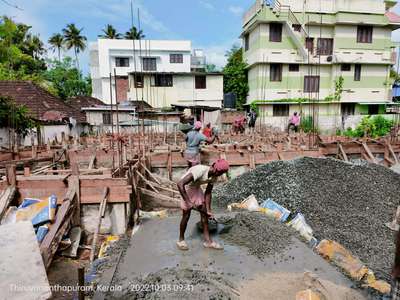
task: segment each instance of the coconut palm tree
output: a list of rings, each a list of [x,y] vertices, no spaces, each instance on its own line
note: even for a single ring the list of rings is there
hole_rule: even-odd
[[[46,49],[44,47],[44,43],[40,40],[39,36],[35,35],[28,34],[27,37],[26,43],[28,47],[30,55],[36,59],[37,59],[46,52]]]
[[[107,39],[121,39],[122,37],[122,35],[116,31],[116,30],[111,24],[107,24],[105,28],[101,31],[105,34],[99,35],[99,37]]]
[[[61,61],[61,51],[64,47],[65,42],[64,37],[62,34],[58,33],[57,34],[53,34],[49,39],[48,42],[51,46],[51,48],[53,51],[54,53],[57,49],[58,53],[58,60]]]
[[[132,26],[125,34],[125,39],[129,39],[138,40],[145,38],[145,35],[144,35],[142,30],[136,30],[138,29],[134,26]]]
[[[84,28],[78,29],[74,23],[70,23],[62,30],[64,35],[66,48],[69,50],[73,48],[74,50],[77,68],[79,69],[79,65],[78,54],[86,49],[86,44],[87,38],[81,34]]]

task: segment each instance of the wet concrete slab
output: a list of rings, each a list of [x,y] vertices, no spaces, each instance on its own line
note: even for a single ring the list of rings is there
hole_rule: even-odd
[[[176,242],[178,238],[180,217],[176,216],[163,219],[157,219],[145,220],[132,238],[130,246],[118,266],[114,282],[122,278],[126,280],[137,277],[142,277],[165,268],[193,269],[204,270],[225,274],[229,280],[240,286],[242,282],[258,278],[264,274],[279,273],[302,273],[309,270],[321,279],[328,280],[335,284],[348,287],[352,286],[352,282],[336,269],[310,249],[307,245],[295,238],[290,246],[276,257],[267,257],[263,261],[249,254],[246,248],[224,243],[219,237],[214,235],[215,239],[224,245],[224,251],[204,249],[202,237],[195,224],[199,221],[199,216],[193,213],[187,229],[186,240],[189,246],[189,251],[181,251],[176,248]]]

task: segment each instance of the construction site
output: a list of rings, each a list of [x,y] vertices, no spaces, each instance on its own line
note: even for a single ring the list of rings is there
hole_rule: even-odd
[[[192,47],[191,41],[145,40],[140,25],[140,9],[136,10],[139,27],[134,26],[135,10],[130,2],[131,32],[126,38],[101,36],[89,46],[91,95],[61,96],[34,81],[16,78],[0,80],[0,171],[0,300],[93,299],[166,299],[377,300],[396,299],[400,284],[400,194],[400,105],[393,88],[399,81],[400,47],[390,40],[392,32],[400,28],[400,16],[392,12],[397,1],[351,0],[257,0],[241,17],[243,48],[233,48],[223,72],[208,69],[203,51]],[[242,100],[236,92],[226,91],[227,71],[235,56],[240,56],[246,87]],[[30,127],[22,128],[24,113],[29,114]]]
[[[129,135],[101,136],[64,140],[39,147],[23,148],[15,152],[1,151],[1,210],[2,270],[7,270],[2,280],[3,299],[67,299],[86,297],[90,299],[315,299],[383,299],[390,294],[390,275],[395,249],[394,239],[398,224],[400,140],[396,134],[378,139],[352,139],[311,134],[274,132],[272,128],[258,127],[254,133],[233,134],[229,131],[219,133],[219,143],[201,147],[201,164],[209,165],[220,157],[229,161],[230,171],[220,178],[213,192],[212,203],[216,218],[210,221],[210,230],[214,238],[224,244],[223,252],[204,248],[196,211],[188,226],[189,251],[179,251],[175,245],[178,235],[181,196],[176,183],[188,169],[184,156],[186,136],[180,132],[141,132]],[[35,209],[26,202],[47,198]],[[49,288],[25,290],[21,287],[26,284]],[[272,200],[277,206],[264,205]],[[74,286],[69,291],[61,286]],[[35,231],[39,242],[36,247]]]

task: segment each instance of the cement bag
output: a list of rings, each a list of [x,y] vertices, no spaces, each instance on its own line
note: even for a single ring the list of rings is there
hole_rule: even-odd
[[[240,203],[233,203],[229,205],[228,204],[228,209],[230,212],[234,208],[240,209],[244,209],[250,211],[259,211],[259,207],[260,208],[257,200],[255,196],[254,195],[250,195],[249,197],[244,200]]]
[[[289,216],[290,215],[290,211],[270,199],[265,200],[260,206],[263,209],[264,213],[271,214],[270,210],[274,216],[275,219],[281,222],[285,222]]]
[[[381,280],[377,280],[374,274],[370,269],[364,281],[363,287],[369,287],[380,292],[382,294],[390,294],[391,290],[391,285],[385,281]]]
[[[295,218],[291,220],[287,225],[293,228],[299,232],[301,236],[305,238],[307,242],[310,242],[313,238],[313,232],[312,228],[308,225],[304,217],[305,216],[300,213],[298,213]]]
[[[49,229],[48,225],[43,225],[38,227],[36,233],[37,240],[40,244],[42,242],[49,230]]]
[[[368,273],[368,269],[357,257],[353,256],[350,252],[337,242],[330,240],[322,240],[316,248],[317,253],[326,259],[333,262],[337,266],[342,269],[354,280],[359,281]]]
[[[20,206],[18,207],[16,215],[16,222],[23,221],[31,221],[34,226],[38,226],[50,222],[54,221],[56,208],[57,208],[57,199],[55,195],[51,195],[47,201],[38,199],[29,198],[25,198]]]

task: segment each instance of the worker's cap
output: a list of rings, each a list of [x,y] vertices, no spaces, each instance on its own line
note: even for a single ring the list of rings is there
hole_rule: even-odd
[[[212,165],[216,172],[220,173],[224,173],[228,171],[230,167],[230,166],[227,160],[223,159],[218,159]]]
[[[197,130],[202,128],[202,122],[198,121],[196,121],[194,125],[194,128],[197,129]]]

